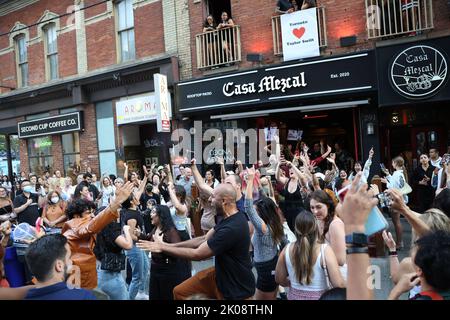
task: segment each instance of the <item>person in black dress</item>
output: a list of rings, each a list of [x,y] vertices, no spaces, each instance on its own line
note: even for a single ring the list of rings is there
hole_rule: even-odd
[[[431,207],[435,196],[435,190],[431,185],[433,173],[435,167],[431,165],[428,157],[425,153],[420,156],[420,164],[415,170],[413,176],[413,180],[416,185],[418,198],[419,202],[419,212],[423,213],[425,211]]]

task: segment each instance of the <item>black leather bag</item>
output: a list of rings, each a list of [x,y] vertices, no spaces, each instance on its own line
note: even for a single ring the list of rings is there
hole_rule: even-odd
[[[112,272],[119,272],[125,269],[125,262],[126,258],[124,254],[104,253],[104,256],[101,262],[101,269],[104,270]]]

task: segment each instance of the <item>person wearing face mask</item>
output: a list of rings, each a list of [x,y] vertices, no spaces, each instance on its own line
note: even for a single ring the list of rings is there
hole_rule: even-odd
[[[146,211],[147,209],[147,204],[149,200],[153,199],[158,206],[161,202],[161,195],[159,189],[160,179],[159,174],[153,174],[152,179],[152,183],[147,183],[146,186],[145,191],[140,198],[140,207],[141,211]]]
[[[65,221],[67,220],[67,216],[65,214],[65,210],[67,206],[65,201],[62,200],[61,195],[58,191],[53,191],[48,194],[47,198],[47,202],[44,208],[42,216],[45,225],[49,227],[51,233],[60,233]]]
[[[59,234],[54,234],[50,235],[46,235],[33,242],[29,247],[26,254],[26,261],[37,282],[35,287],[30,289],[25,297],[25,300],[96,300],[94,294],[87,290],[81,289],[69,288],[67,284],[72,267],[71,254],[71,249],[66,238]]]
[[[24,222],[34,226],[36,222],[40,215],[39,213],[39,209],[45,202],[45,195],[39,194],[34,193],[34,189],[29,180],[22,181],[21,186],[23,193],[17,196],[14,200],[14,211],[17,215],[19,224]]]

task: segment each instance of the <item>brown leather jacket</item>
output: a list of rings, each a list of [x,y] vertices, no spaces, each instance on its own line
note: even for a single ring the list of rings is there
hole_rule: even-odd
[[[83,218],[75,218],[70,220],[65,223],[62,229],[62,233],[68,240],[71,250],[71,258],[74,264],[80,268],[81,276],[81,288],[88,289],[94,289],[97,285],[96,258],[93,251],[95,244],[96,233],[97,234],[110,223],[118,219],[119,215],[118,211],[113,211],[108,207],[92,219],[91,216]]]

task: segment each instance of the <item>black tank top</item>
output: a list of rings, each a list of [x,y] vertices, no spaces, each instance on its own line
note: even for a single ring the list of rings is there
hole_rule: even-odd
[[[7,214],[8,214],[12,213],[13,209],[11,205],[7,205],[1,208],[0,209],[0,215]]]
[[[290,193],[288,189],[289,188],[289,184],[291,179],[289,179],[284,188],[282,192],[283,197],[284,195],[285,201],[285,205],[289,208],[293,208],[304,207],[303,199],[301,193],[300,185],[298,183],[296,189],[294,193]]]

